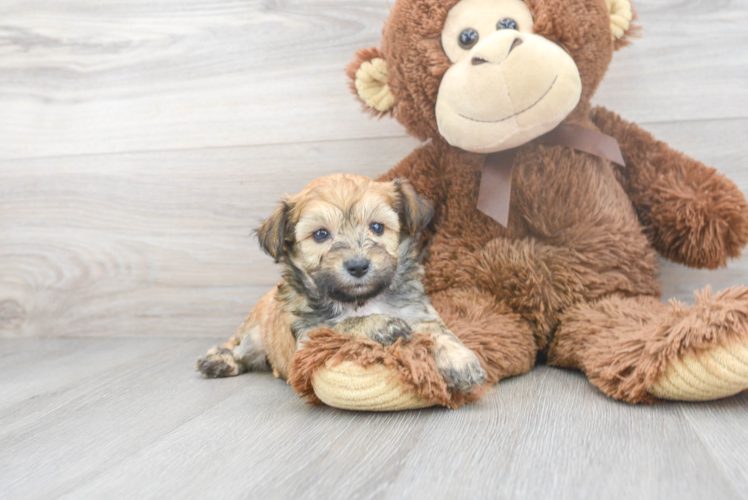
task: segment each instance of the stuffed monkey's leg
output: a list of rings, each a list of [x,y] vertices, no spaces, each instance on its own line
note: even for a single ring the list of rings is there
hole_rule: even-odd
[[[490,293],[524,318],[532,328],[539,349],[544,349],[557,324],[560,313],[567,307],[583,300],[590,300],[619,292],[629,295],[641,294],[659,296],[659,284],[656,280],[657,268],[655,255],[640,233],[629,245],[610,245],[597,255],[595,246],[588,252],[546,244],[529,239],[513,240],[498,238],[491,241],[480,250],[462,258],[464,271],[458,277],[453,271],[452,276],[461,279],[461,283],[477,283],[480,288]],[[620,262],[632,262],[626,272],[621,272]]]
[[[689,308],[673,300],[668,306],[651,297],[609,297],[596,302],[576,304],[564,312],[549,351],[549,363],[557,366],[582,369],[593,384],[613,398],[632,403],[651,402],[657,398],[695,401],[716,399],[733,395],[748,389],[748,287],[735,287],[714,295],[708,290],[698,294],[696,304]]]
[[[497,302],[490,294],[474,289],[454,289],[434,293],[430,297],[434,306],[447,326],[461,342],[477,356],[486,373],[485,382],[493,384],[504,378],[528,372],[534,366],[537,350],[536,344],[529,324],[505,305]]]
[[[415,323],[412,327],[402,319],[380,314],[374,314],[369,316],[348,318],[331,329],[339,334],[367,337],[383,345],[391,345],[401,338],[405,341],[411,340],[414,333],[430,336],[434,343],[431,352],[438,371],[445,380],[449,389],[466,393],[477,387],[482,386],[485,380],[485,372],[475,354],[463,345],[459,339],[451,332],[430,305],[424,305],[432,312],[426,315],[426,320]]]

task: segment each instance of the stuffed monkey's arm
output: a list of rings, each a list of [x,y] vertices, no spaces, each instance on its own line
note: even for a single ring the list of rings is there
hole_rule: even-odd
[[[599,106],[592,111],[592,120],[601,131],[618,139],[627,167],[618,170],[619,180],[631,199],[648,236],[654,247],[666,258],[692,267],[715,268],[725,265],[728,259],[738,257],[741,249],[748,241],[748,205],[742,193],[735,184],[712,168],[671,148],[635,124],[624,121],[617,114]]]

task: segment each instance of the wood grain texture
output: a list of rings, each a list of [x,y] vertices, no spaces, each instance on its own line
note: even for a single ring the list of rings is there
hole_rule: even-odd
[[[372,176],[384,171],[417,145],[409,137],[206,150],[121,154],[104,157],[89,156],[11,161],[13,168],[0,169],[0,230],[5,235],[0,250],[0,335],[61,337],[82,336],[229,336],[258,299],[278,278],[278,268],[259,249],[250,232],[270,212],[284,192],[295,192],[315,177],[341,171],[353,171]],[[748,127],[748,119],[697,123],[659,124],[651,127],[658,135],[729,174],[748,193],[748,176],[743,169],[743,128]],[[717,290],[748,281],[748,260],[741,259],[718,271],[695,270],[663,261],[664,297],[693,302],[693,290],[711,284]],[[699,141],[693,138],[706,131],[715,140]]]
[[[10,0],[0,3],[0,265],[0,337],[164,336],[168,337],[227,336],[277,277],[277,269],[258,249],[249,232],[285,192],[295,192],[316,176],[342,171],[373,175],[384,172],[418,145],[393,120],[368,120],[348,92],[342,70],[355,49],[376,44],[389,5],[383,0],[344,1],[131,0],[127,2],[78,0],[62,3],[45,0]],[[723,171],[748,190],[745,167],[748,103],[744,89],[748,76],[748,6],[747,2],[652,0],[638,5],[645,36],[618,54],[596,100],[631,119],[640,121],[664,140]],[[702,272],[663,262],[664,296],[692,301],[692,291],[711,282],[717,290],[748,280],[748,261],[740,259],[721,271]]]
[[[0,169],[0,231],[5,235],[0,249],[0,336],[229,336],[254,304],[278,279],[278,268],[259,248],[251,232],[274,209],[284,192],[295,192],[318,176],[353,170],[369,176],[384,172],[417,144],[409,138],[396,138],[242,148],[125,154],[103,157],[89,156],[12,161],[12,168]]]
[[[389,8],[387,0],[247,0],[130,0],[126,2],[82,0],[6,0],[0,4],[0,159],[152,150],[200,148],[402,136],[403,129],[393,121],[374,122],[362,115],[348,92],[342,70],[356,49],[376,45]],[[643,123],[745,118],[748,102],[744,89],[748,76],[748,4],[744,1],[648,0],[637,3],[644,36],[617,56],[596,100]]]
[[[713,404],[624,405],[606,398],[577,373],[544,367],[502,383],[477,404],[455,411],[436,409],[386,414],[355,413],[306,405],[282,382],[267,374],[250,374],[229,379],[205,380],[192,371],[194,356],[205,348],[207,340],[131,339],[19,339],[0,342],[0,389],[15,391],[18,380],[25,380],[24,397],[2,402],[0,416],[13,416],[12,422],[0,419],[0,497],[4,499],[89,498],[410,498],[414,499],[485,498],[530,499],[618,498],[657,499],[744,499],[748,480],[745,424],[748,394]],[[49,371],[28,365],[28,353],[39,351]],[[125,353],[116,364],[106,366],[113,352]],[[61,352],[58,361],[50,353]]]

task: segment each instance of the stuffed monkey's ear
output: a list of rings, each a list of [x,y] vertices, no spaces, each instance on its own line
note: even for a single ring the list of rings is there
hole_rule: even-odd
[[[387,65],[383,56],[377,48],[369,48],[358,51],[346,69],[346,73],[350,79],[350,87],[353,92],[370,112],[378,116],[382,116],[392,111],[396,103],[395,98],[387,82]]]
[[[276,263],[279,262],[283,254],[287,238],[293,230],[289,222],[289,213],[291,209],[291,205],[284,200],[276,209],[270,217],[266,219],[256,231],[256,235],[260,245],[264,252],[274,258]]]
[[[614,44],[615,51],[630,43],[629,38],[639,29],[632,24],[636,16],[631,3],[627,0],[605,0],[610,14],[610,22],[611,34]]]
[[[396,208],[401,217],[404,227],[411,235],[415,235],[422,231],[431,221],[434,214],[434,210],[431,204],[424,198],[418,195],[412,185],[408,180],[398,178],[391,181],[395,187],[397,195]]]

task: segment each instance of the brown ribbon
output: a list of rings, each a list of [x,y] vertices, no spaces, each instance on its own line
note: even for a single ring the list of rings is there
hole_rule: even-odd
[[[512,177],[514,163],[518,148],[491,154],[486,156],[481,181],[477,206],[479,210],[495,220],[506,228],[508,224]],[[537,143],[547,146],[560,146],[567,147],[606,159],[621,166],[626,166],[618,143],[616,139],[601,132],[570,124],[561,124],[554,130],[536,139]]]

